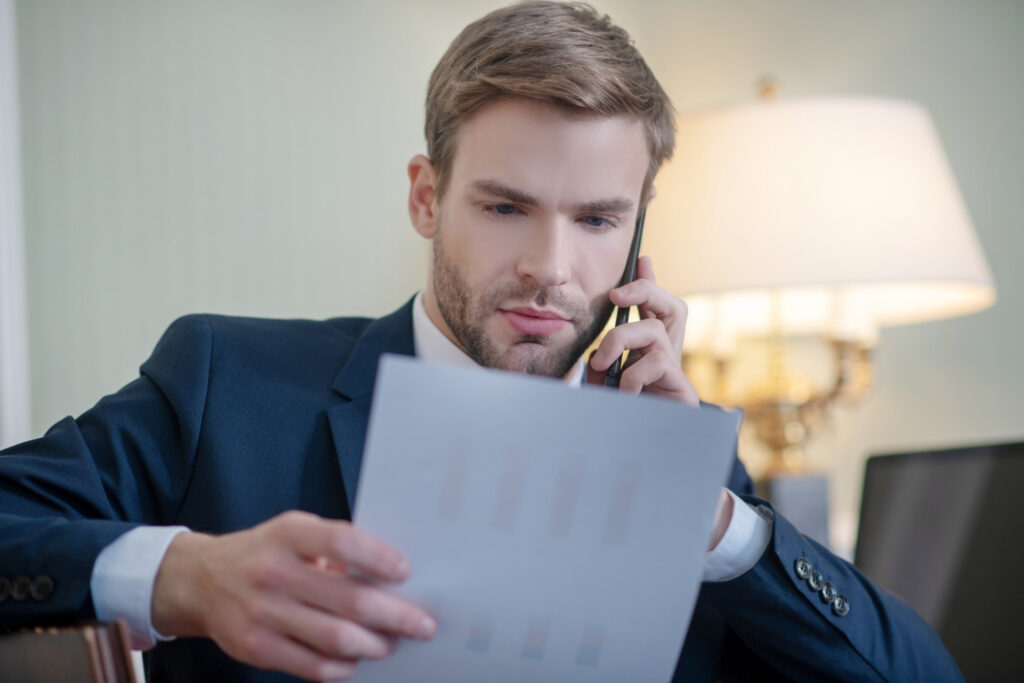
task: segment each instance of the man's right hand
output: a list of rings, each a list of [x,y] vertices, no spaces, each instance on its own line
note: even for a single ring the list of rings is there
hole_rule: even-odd
[[[433,618],[423,609],[349,574],[351,570],[379,581],[400,582],[409,577],[410,565],[396,550],[356,529],[348,522],[327,520],[308,513],[292,511],[280,515],[254,528],[218,537],[197,533],[181,533],[172,540],[158,571],[153,591],[152,618],[154,628],[163,635],[211,637],[227,654],[243,662],[313,680],[351,677],[359,659],[382,659],[394,649],[397,637],[430,639],[437,629]]]

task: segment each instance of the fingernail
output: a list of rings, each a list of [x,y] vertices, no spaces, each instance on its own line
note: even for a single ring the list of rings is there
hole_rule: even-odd
[[[432,618],[428,617],[424,617],[420,624],[417,634],[417,637],[423,640],[427,640],[433,637],[436,631],[436,624]]]

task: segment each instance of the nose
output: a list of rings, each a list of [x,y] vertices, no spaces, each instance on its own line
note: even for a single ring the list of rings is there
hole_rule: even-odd
[[[558,218],[537,222],[531,229],[523,233],[521,248],[516,270],[518,276],[523,279],[533,281],[538,287],[553,287],[563,285],[570,281],[571,273],[571,237],[569,229]]]

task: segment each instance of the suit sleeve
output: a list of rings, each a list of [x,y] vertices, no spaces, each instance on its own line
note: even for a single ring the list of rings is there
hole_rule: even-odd
[[[68,417],[51,427],[43,437],[0,451],[0,628],[88,619],[95,617],[89,586],[92,569],[98,554],[121,535],[140,524],[160,525],[174,523],[192,470],[204,412],[213,340],[210,324],[204,316],[187,316],[173,323],[141,369],[140,377],[75,419]]]
[[[794,680],[921,681],[963,681],[957,666],[932,628],[908,605],[872,583],[858,569],[800,533],[766,502],[751,495],[752,483],[738,460],[728,485],[748,503],[774,519],[771,540],[755,567],[731,581],[704,584],[702,594],[724,617],[731,633],[724,663],[725,670],[764,666]],[[845,599],[848,611],[826,599],[831,593],[817,588],[818,578]],[[809,575],[820,571],[820,577]]]

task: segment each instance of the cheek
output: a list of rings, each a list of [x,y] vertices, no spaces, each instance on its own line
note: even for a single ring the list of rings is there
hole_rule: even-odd
[[[463,211],[443,226],[444,249],[450,264],[471,284],[485,284],[495,280],[509,265],[515,244],[513,232],[493,230],[490,226],[473,221]]]
[[[629,244],[620,245],[617,241],[611,244],[590,245],[583,253],[579,272],[581,285],[589,297],[605,294],[619,285],[623,273],[628,252]]]

